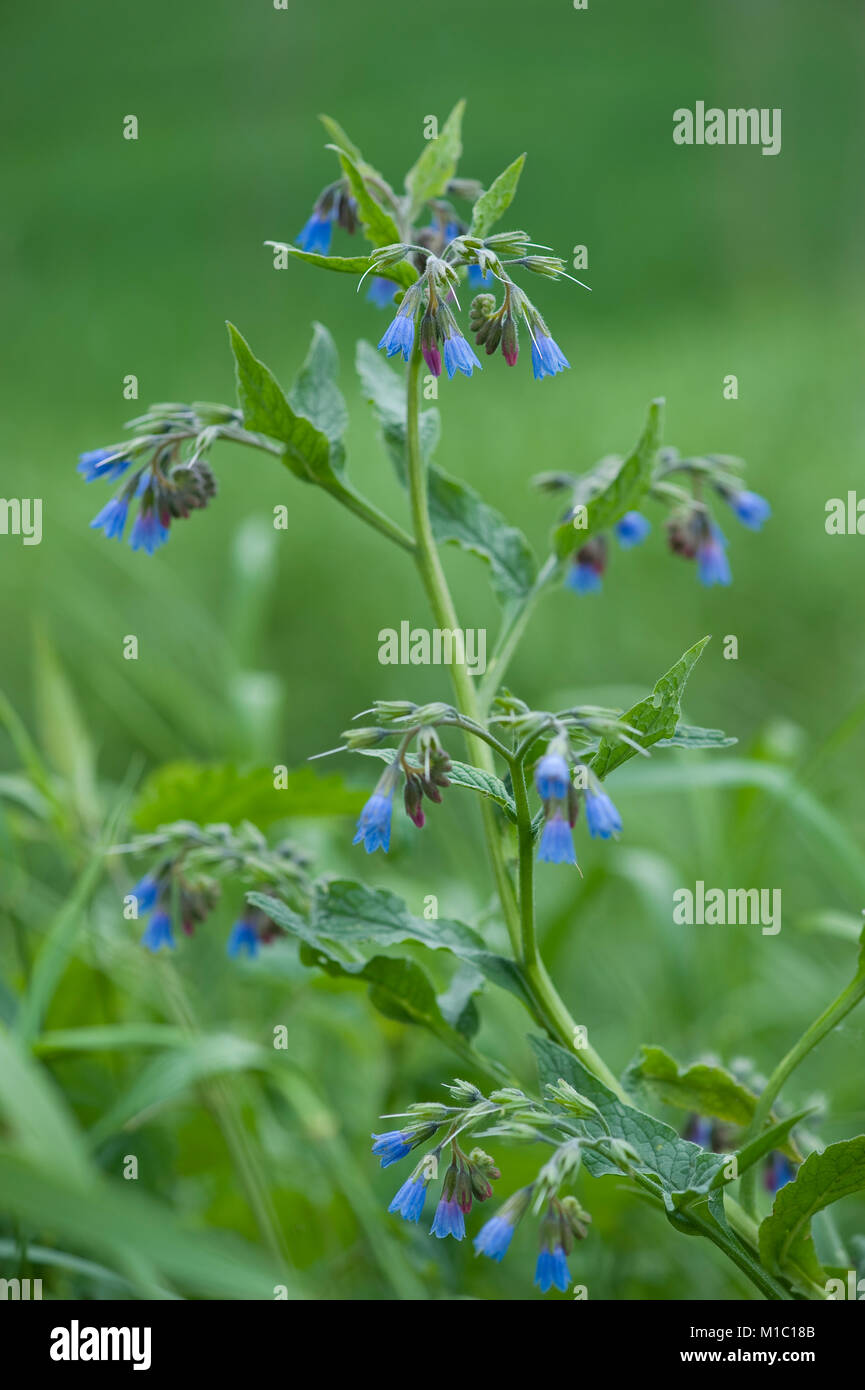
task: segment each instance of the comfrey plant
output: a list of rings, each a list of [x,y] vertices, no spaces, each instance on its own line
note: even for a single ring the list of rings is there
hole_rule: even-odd
[[[558,582],[584,595],[599,589],[611,535],[624,550],[643,542],[650,528],[644,507],[664,507],[670,549],[695,564],[704,584],[730,583],[727,545],[709,504],[719,499],[751,530],[767,520],[769,505],[743,485],[741,462],[720,454],[682,455],[662,445],[662,400],[654,401],[635,447],[584,472],[542,474],[540,487],[568,493],[567,510],[554,521],[551,552],[539,567],[526,540],[471,488],[433,462],[440,426],[436,409],[421,407],[422,376],[471,376],[500,350],[504,368],[518,366],[521,340],[529,343],[534,379],[560,378],[569,364],[525,285],[568,280],[562,261],[523,231],[494,231],[518,191],[522,156],[487,187],[459,176],[462,104],[427,145],[398,193],[334,122],[323,118],[339,168],[295,243],[269,242],[280,265],[294,261],[352,278],[390,323],[357,351],[357,370],[410,507],[408,529],[374,506],[347,476],[344,440],[347,422],[332,338],[316,325],[309,355],[288,393],[230,325],[239,405],[158,405],[132,424],[132,439],[82,457],[84,478],[121,483],[93,524],[120,539],[135,504],[131,544],[150,553],[166,539],[174,522],[209,503],[216,491],[207,455],[219,439],[269,452],[302,482],[321,488],[402,551],[419,571],[436,624],[447,633],[460,628],[439,552],[453,543],[484,560],[503,616],[485,675],[477,681],[454,659],[452,702],[377,701],[344,735],[340,750],[384,765],[353,834],[358,856],[389,852],[396,805],[422,834],[428,810],[459,794],[476,797],[507,950],[494,950],[484,930],[453,919],[417,919],[396,895],[351,880],[315,879],[290,847],[270,849],[254,829],[176,825],[128,848],[149,854],[148,871],[131,892],[149,918],[143,943],[154,950],[173,945],[175,925],[188,930],[210,910],[216,874],[244,881],[249,908],[231,934],[230,952],[251,954],[277,930],[297,939],[306,965],[369,985],[371,1002],[389,1017],[428,1029],[492,1090],[461,1080],[448,1087],[451,1103],[418,1103],[373,1141],[384,1168],[411,1156],[414,1166],[390,1202],[391,1216],[420,1222],[429,1185],[439,1192],[430,1234],[462,1240],[475,1205],[489,1201],[500,1167],[475,1141],[538,1144],[548,1151],[539,1172],[472,1233],[477,1254],[501,1261],[519,1223],[535,1223],[539,1245],[535,1281],[542,1291],[568,1288],[571,1252],[590,1224],[572,1188],[581,1176],[618,1175],[680,1230],[712,1241],[768,1299],[823,1298],[826,1274],[810,1236],[810,1221],[832,1200],[865,1185],[865,1135],[821,1149],[802,1125],[807,1112],[784,1111],[778,1096],[797,1063],[865,994],[865,954],[851,984],[806,1032],[767,1080],[703,1059],[684,1067],[660,1047],[644,1047],[622,1078],[615,1075],[573,1017],[542,960],[535,914],[535,874],[577,869],[580,820],[590,835],[608,843],[624,830],[607,782],[627,761],[665,747],[717,749],[734,742],[722,733],[681,723],[682,691],[709,638],[698,641],[627,711],[581,704],[550,710],[533,708],[503,685],[515,650],[538,600]],[[533,1094],[477,1048],[477,995],[483,986],[509,991],[533,1020],[540,1081]],[[452,984],[438,995],[423,960],[425,951],[452,961]],[[650,1112],[656,1098],[690,1114],[681,1134]],[[332,237],[360,232],[370,249],[331,254]],[[465,312],[466,284],[479,291]]]

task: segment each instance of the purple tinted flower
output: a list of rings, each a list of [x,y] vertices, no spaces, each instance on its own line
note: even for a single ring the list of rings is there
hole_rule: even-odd
[[[465,1237],[465,1223],[464,1214],[455,1196],[443,1197],[438,1202],[430,1233],[441,1239],[451,1236],[460,1241]]]
[[[557,753],[547,752],[539,761],[535,769],[535,784],[541,798],[545,800],[557,799],[562,800],[567,796],[569,781],[569,772],[567,763],[564,757]]]
[[[372,1148],[372,1154],[380,1158],[380,1167],[385,1168],[399,1161],[410,1153],[416,1138],[415,1134],[410,1131],[393,1130],[379,1135],[373,1133],[372,1137],[374,1141]]]
[[[561,1244],[557,1244],[553,1249],[545,1248],[540,1251],[537,1262],[534,1282],[540,1289],[542,1293],[546,1293],[554,1286],[562,1292],[566,1292],[570,1282],[570,1274],[564,1250]]]
[[[574,592],[581,595],[600,592],[602,585],[602,579],[601,574],[595,566],[575,558],[569,567],[565,580],[565,585]]]
[[[552,376],[571,366],[552,337],[537,330],[532,339],[532,365],[535,379],[541,379],[545,376]]]
[[[388,1207],[388,1212],[392,1214],[400,1214],[407,1222],[418,1222],[422,1214],[426,1195],[427,1183],[420,1174],[415,1174],[405,1181],[397,1192]]]
[[[297,237],[297,245],[306,252],[327,255],[330,249],[332,234],[332,215],[323,215],[315,209]]]
[[[367,853],[371,853],[380,847],[387,853],[389,849],[393,790],[386,794],[376,791],[363,807],[352,843],[357,844],[362,841]]]
[[[474,1242],[476,1253],[485,1255],[496,1262],[501,1262],[507,1252],[513,1236],[515,1228],[511,1221],[501,1214],[497,1214],[483,1225]]]
[[[128,498],[112,498],[100,511],[90,524],[91,528],[98,529],[103,529],[106,537],[122,540],[128,512]]]
[[[158,952],[163,945],[172,951],[175,947],[171,920],[168,913],[163,910],[159,909],[153,913],[140,942],[153,953]]]
[[[585,802],[586,818],[591,837],[606,839],[622,830],[622,822],[618,810],[606,792],[587,789]]]
[[[713,1125],[711,1120],[694,1114],[688,1123],[683,1134],[683,1138],[708,1150],[713,1150]]]
[[[396,286],[392,281],[380,276],[374,276],[370,283],[366,298],[378,308],[388,308],[392,304]]]
[[[771,514],[771,507],[767,500],[758,494],[747,490],[741,490],[732,494],[728,499],[733,510],[740,521],[748,528],[754,530],[760,530],[763,524]]]
[[[131,890],[131,895],[136,898],[138,912],[142,915],[148,914],[155,905],[158,893],[158,883],[154,876],[146,874],[137,882]]]
[[[564,863],[577,864],[571,828],[559,811],[545,823],[540,843],[538,857],[540,861],[552,863]]]
[[[642,543],[651,531],[651,526],[647,519],[638,511],[627,511],[615,525],[615,533],[621,547],[627,549]]]
[[[714,523],[710,526],[708,535],[701,540],[697,547],[696,555],[699,579],[705,586],[722,585],[730,585],[732,577],[725,550],[727,542],[719,528]]]
[[[130,464],[130,459],[122,456],[118,456],[116,450],[110,449],[100,449],[84,453],[80,457],[77,469],[88,483],[97,480],[113,481],[121,477]]]
[[[162,523],[154,508],[143,505],[139,512],[130,534],[129,541],[131,548],[135,551],[142,549],[151,556],[156,549],[166,542],[169,536],[169,528]]]
[[[481,365],[466,339],[460,333],[454,333],[444,339],[444,364],[450,380],[454,375],[457,370],[471,378],[474,369],[482,370]]]
[[[414,341],[415,327],[413,316],[400,310],[390,324],[378,345],[379,349],[384,349],[388,358],[401,352],[405,361],[409,361]]]
[[[243,918],[235,923],[230,934],[226,948],[228,956],[233,959],[245,953],[251,959],[258,955],[259,945],[258,935],[254,924]]]

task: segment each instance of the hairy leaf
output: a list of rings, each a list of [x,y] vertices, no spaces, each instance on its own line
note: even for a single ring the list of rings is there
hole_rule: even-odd
[[[723,731],[686,725],[679,723],[676,728],[674,733],[670,738],[657,741],[657,747],[679,747],[691,750],[725,747],[733,746],[738,742],[737,738],[726,735]]]
[[[675,733],[681,710],[681,698],[690,673],[710,638],[706,636],[685,652],[676,664],[658,680],[651,695],[644,698],[622,716],[623,722],[639,731],[639,742],[645,749],[664,739],[671,739]],[[635,755],[635,750],[628,745],[603,738],[592,762],[592,771],[601,779]]]
[[[410,219],[412,222],[428,200],[441,196],[450,180],[455,174],[462,150],[461,127],[465,101],[460,100],[453,109],[441,129],[437,138],[429,140],[415,164],[406,176],[405,185],[410,201]]]
[[[761,1259],[770,1270],[786,1272],[801,1286],[825,1284],[826,1274],[816,1254],[810,1229],[812,1218],[825,1207],[846,1196],[865,1190],[865,1134],[829,1145],[824,1151],[811,1153],[799,1169],[796,1178],[779,1189],[775,1197],[772,1213],[761,1222],[759,1233]]]
[[[750,1123],[758,1097],[721,1066],[695,1063],[687,1067],[680,1066],[671,1055],[659,1046],[643,1045],[639,1061],[631,1070],[631,1074],[640,1081],[646,1082],[652,1091],[665,1103],[706,1116],[743,1126]]]
[[[399,230],[393,218],[377,200],[369,182],[369,175],[365,175],[347,153],[338,150],[339,161],[357,204],[360,221],[367,239],[375,248],[393,245],[401,241]]]
[[[561,559],[579,549],[592,535],[608,529],[628,511],[638,508],[650,486],[656,453],[661,443],[663,399],[657,399],[651,403],[645,428],[632,453],[622,462],[617,458],[605,459],[590,473],[578,480],[573,499],[574,504],[565,520],[557,525],[553,534],[554,549]],[[586,526],[574,527],[576,505],[586,507]]]
[[[360,276],[372,270],[379,276],[393,281],[398,285],[405,288],[417,279],[417,271],[406,261],[387,265],[377,266],[371,256],[355,256],[351,257],[333,256],[305,251],[289,243],[267,241],[265,244],[285,252],[295,258],[315,266],[335,272]]]
[[[483,239],[488,236],[493,227],[510,205],[515,195],[525,161],[526,155],[522,154],[498,176],[488,190],[481,194],[474,206],[470,231],[471,235]]]

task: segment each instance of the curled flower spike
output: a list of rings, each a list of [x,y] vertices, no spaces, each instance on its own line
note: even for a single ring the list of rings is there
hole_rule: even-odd
[[[388,1207],[388,1213],[401,1215],[406,1221],[415,1223],[419,1222],[425,1202],[428,1180],[423,1175],[419,1168],[398,1190]]]
[[[750,529],[758,531],[771,514],[771,507],[767,500],[758,494],[744,489],[730,494],[727,499],[740,522]]]
[[[586,820],[592,838],[609,839],[612,835],[622,831],[622,822],[618,810],[608,795],[599,788],[594,790],[590,787],[586,789],[585,800]]]
[[[617,539],[621,548],[628,549],[641,544],[651,531],[651,526],[647,519],[638,511],[627,511],[616,524],[614,528]]]
[[[153,914],[141,939],[142,944],[152,952],[157,953],[164,946],[171,950],[175,949],[175,944],[171,919],[168,913],[161,909],[157,909]]]
[[[718,585],[729,585],[733,579],[725,551],[727,543],[719,527],[714,523],[709,523],[707,529],[697,546],[696,555],[699,579],[707,587]]]
[[[251,959],[255,958],[259,951],[259,939],[256,924],[248,919],[242,918],[234,924],[226,946],[227,953],[230,958],[235,959],[244,954]]]
[[[544,862],[577,864],[576,856],[571,828],[559,809],[546,821],[541,838],[538,855],[539,860]]]

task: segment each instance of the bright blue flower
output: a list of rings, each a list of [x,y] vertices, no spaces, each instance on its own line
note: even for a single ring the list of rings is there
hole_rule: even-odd
[[[371,853],[380,847],[387,853],[389,849],[393,792],[386,794],[376,791],[363,807],[352,843],[356,845],[362,841],[367,853]]]
[[[407,1222],[418,1222],[422,1214],[426,1194],[427,1184],[421,1175],[412,1175],[399,1189],[389,1205],[388,1210],[390,1214],[400,1214]]]
[[[148,555],[152,555],[156,549],[166,542],[169,536],[169,528],[162,524],[155,510],[151,507],[142,507],[139,512],[130,534],[129,541],[132,550],[144,549]]]
[[[467,277],[469,286],[474,289],[481,289],[483,285],[492,281],[494,277],[491,271],[483,271],[479,265],[474,264],[468,267],[468,273]]]
[[[732,577],[725,551],[727,542],[719,528],[713,524],[708,538],[701,541],[697,548],[696,555],[699,579],[705,586],[722,585],[730,585]]]
[[[553,1249],[542,1249],[538,1257],[534,1282],[540,1289],[542,1293],[546,1293],[554,1286],[562,1292],[567,1292],[570,1281],[570,1274],[564,1250],[560,1244]]]
[[[233,959],[244,953],[251,959],[257,955],[259,950],[259,940],[255,926],[245,919],[241,919],[234,924],[226,946],[228,956]]]
[[[458,1240],[462,1240],[465,1236],[465,1223],[464,1214],[454,1196],[448,1198],[442,1197],[437,1206],[430,1233],[441,1239],[451,1236]]]
[[[399,1161],[410,1153],[413,1146],[414,1134],[410,1131],[393,1130],[379,1135],[373,1133],[372,1137],[374,1141],[372,1148],[372,1154],[381,1158],[380,1167],[385,1168]]]
[[[538,856],[540,861],[552,863],[566,863],[577,864],[571,828],[559,812],[558,813],[546,821],[541,839]]]
[[[547,800],[553,799],[562,800],[568,795],[569,772],[566,760],[560,754],[547,752],[540,760],[535,769],[535,782],[537,790],[542,799]]]
[[[767,500],[758,494],[747,490],[740,490],[732,495],[728,500],[739,520],[748,528],[754,530],[760,530],[763,524],[771,514],[771,507]]]
[[[142,915],[148,914],[155,905],[158,893],[158,882],[152,875],[146,874],[137,882],[131,890],[131,895],[136,898],[138,912]]]
[[[581,595],[600,592],[602,585],[602,576],[595,567],[582,561],[574,560],[570,566],[565,578],[565,585],[576,593]]]
[[[638,511],[627,511],[616,524],[614,530],[621,547],[625,549],[633,547],[642,543],[651,531],[651,526],[647,519]]]
[[[371,280],[367,294],[367,300],[380,308],[389,308],[392,304],[394,295],[397,287],[392,281],[380,276],[375,276]]]
[[[482,1254],[497,1262],[501,1262],[509,1247],[516,1227],[506,1218],[499,1214],[487,1221],[478,1234],[474,1241],[474,1248],[478,1254]]]
[[[402,352],[405,362],[409,361],[414,342],[415,328],[413,316],[407,313],[398,312],[378,344],[379,349],[384,349],[388,358]]]
[[[622,830],[622,822],[618,810],[606,792],[587,789],[585,802],[586,818],[591,837],[606,839]]]
[[[545,376],[552,376],[571,366],[558,346],[550,335],[537,332],[532,337],[532,365],[535,379],[541,379]]]
[[[327,255],[330,249],[332,234],[332,216],[321,215],[315,209],[297,237],[297,245],[306,252]]]
[[[444,364],[450,380],[454,375],[457,369],[469,378],[472,374],[474,369],[482,370],[481,365],[466,339],[461,334],[455,333],[445,338],[443,350]]]
[[[102,448],[97,450],[86,452],[80,456],[77,471],[82,474],[87,483],[99,480],[114,481],[123,475],[130,464],[130,458],[116,457],[116,450]]]
[[[172,951],[175,945],[170,915],[161,908],[153,913],[140,942],[152,952],[157,953],[163,945]]]
[[[100,511],[90,524],[91,528],[103,529],[106,537],[122,540],[123,533],[127,518],[129,502],[127,498],[112,498]]]

